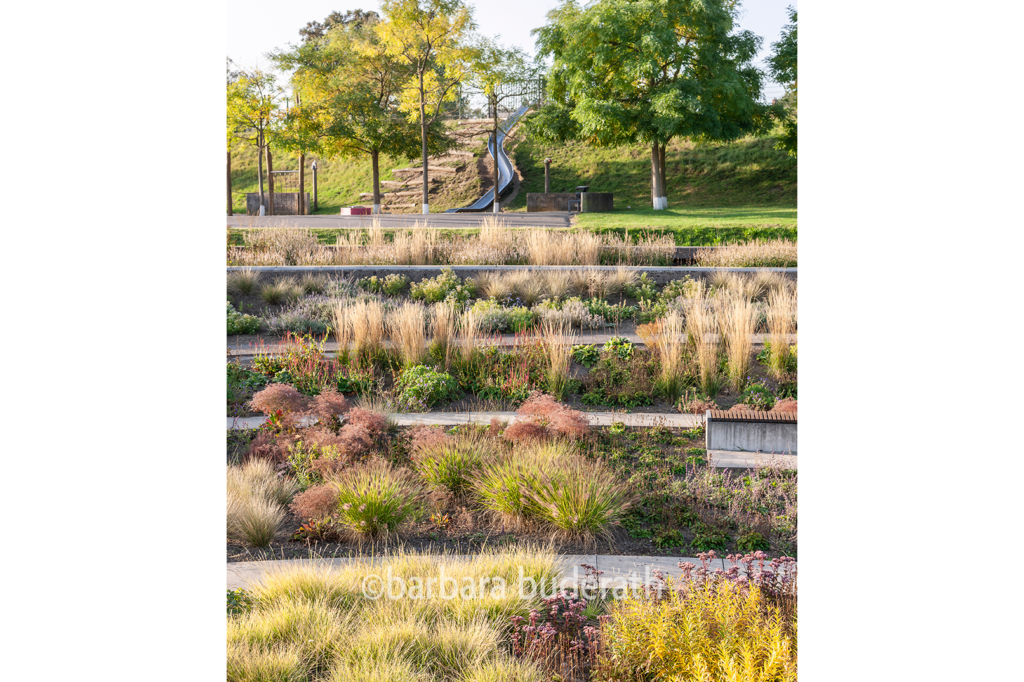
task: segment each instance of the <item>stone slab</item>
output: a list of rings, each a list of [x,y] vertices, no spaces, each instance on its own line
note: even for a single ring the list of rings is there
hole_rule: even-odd
[[[615,422],[621,422],[628,426],[643,427],[661,425],[673,428],[692,428],[703,423],[704,419],[703,415],[675,413],[662,414],[658,413],[584,412],[593,426],[608,426]],[[407,426],[419,424],[451,426],[470,423],[489,424],[492,418],[513,423],[517,418],[516,412],[482,411],[475,412],[392,413],[391,418],[400,426]],[[226,430],[241,430],[258,428],[267,418],[260,416],[251,417],[226,417]]]

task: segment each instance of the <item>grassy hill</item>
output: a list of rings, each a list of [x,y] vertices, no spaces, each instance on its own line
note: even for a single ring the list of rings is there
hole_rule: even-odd
[[[745,138],[730,143],[699,146],[685,140],[674,140],[665,152],[669,209],[657,212],[650,208],[650,151],[639,146],[600,149],[581,142],[549,146],[518,133],[510,142],[512,157],[523,178],[522,187],[508,210],[525,211],[528,192],[543,192],[545,156],[552,158],[552,191],[571,191],[578,185],[588,184],[592,191],[614,193],[616,210],[612,213],[579,215],[578,226],[619,231],[626,228],[795,228],[797,223],[797,161],[784,152],[773,149],[776,137]],[[368,156],[344,160],[320,160],[318,177],[319,213],[336,214],[341,206],[364,203],[359,195],[372,189],[371,165]],[[431,202],[432,213],[464,205],[478,198],[491,179],[477,173],[471,164],[455,183],[448,183]],[[232,150],[232,177],[235,212],[244,213],[244,193],[257,191],[255,148],[239,145]],[[390,169],[419,165],[404,159],[381,156],[381,180],[395,180]],[[298,159],[280,152],[275,158],[275,169],[297,169]],[[307,166],[307,191],[312,192],[312,178]]]

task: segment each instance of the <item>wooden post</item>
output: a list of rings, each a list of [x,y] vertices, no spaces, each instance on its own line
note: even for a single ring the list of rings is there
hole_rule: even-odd
[[[545,167],[545,172],[544,193],[550,193],[550,169],[551,159],[546,157],[544,161]]]
[[[300,155],[299,184],[298,211],[298,215],[305,215],[304,182],[304,170],[305,156],[304,153]]]
[[[268,182],[268,204],[267,215],[274,215],[274,189],[272,161],[272,156],[269,145],[268,145],[266,149]]]
[[[317,181],[318,162],[315,159],[312,163],[313,187],[313,195],[312,199],[313,211],[318,211]]]
[[[233,216],[232,196],[231,187],[231,155],[229,150],[227,153],[227,216]]]

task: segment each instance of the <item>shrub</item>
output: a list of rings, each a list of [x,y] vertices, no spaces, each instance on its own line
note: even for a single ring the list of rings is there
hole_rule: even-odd
[[[593,344],[577,344],[572,346],[572,356],[574,361],[588,368],[592,367],[597,362],[600,357],[600,352]]]
[[[412,457],[418,472],[431,487],[448,493],[457,498],[465,497],[469,489],[469,478],[485,460],[495,456],[497,452],[494,442],[476,429],[470,431],[460,432],[453,436],[428,444],[422,440],[417,444]]]
[[[409,278],[404,275],[394,273],[381,278],[374,276],[359,279],[357,283],[359,287],[366,291],[377,294],[384,294],[390,296],[397,296],[405,289],[409,282]]]
[[[444,427],[418,424],[409,429],[408,434],[409,434],[410,448],[413,453],[419,452],[428,448],[434,447],[448,441],[451,437],[445,432]]]
[[[657,297],[657,289],[655,283],[649,279],[647,273],[642,273],[638,281],[623,286],[623,292],[630,298],[640,301],[644,301],[653,302]]]
[[[770,410],[772,412],[786,412],[797,413],[797,399],[787,397],[779,400]]]
[[[402,524],[421,508],[422,489],[415,474],[407,469],[397,469],[385,460],[373,459],[335,474],[328,482],[338,490],[337,523],[352,536],[360,539],[382,537],[397,532]]]
[[[351,404],[344,396],[332,388],[328,388],[312,399],[310,410],[323,423],[330,425],[336,417],[340,417],[351,409]]]
[[[238,312],[228,300],[227,305],[227,335],[248,334],[256,333],[260,327],[260,321],[258,317]]]
[[[437,371],[430,367],[423,365],[418,365],[405,370],[400,376],[396,384],[402,404],[410,408],[420,408],[425,410],[437,403],[457,399],[461,394],[457,381],[447,373]]]
[[[536,317],[529,309],[518,306],[505,307],[493,300],[486,300],[482,299],[475,302],[469,311],[477,317],[479,330],[485,332],[521,332],[533,326]]]
[[[583,381],[585,392],[581,400],[586,404],[600,404],[620,405],[624,407],[634,407],[651,404],[655,393],[655,380],[657,376],[658,364],[650,352],[637,352],[629,360],[624,360],[611,353],[602,353],[602,357],[586,376]]]
[[[280,413],[287,417],[294,417],[306,412],[310,405],[310,399],[302,394],[291,385],[279,383],[273,383],[255,394],[249,404],[251,408],[264,414],[270,416]]]
[[[582,329],[598,329],[606,327],[607,323],[603,317],[592,313],[588,307],[577,296],[563,301],[553,300],[544,301],[534,307],[533,311],[539,316],[542,322]]]
[[[770,387],[761,382],[750,385],[743,391],[739,399],[740,403],[757,410],[770,410],[773,406],[775,402],[775,397]]]
[[[620,359],[627,360],[633,356],[634,346],[629,340],[624,337],[618,336],[613,336],[605,342],[602,348],[603,352],[614,354]]]
[[[609,618],[602,629],[605,653],[603,661],[608,678],[631,678],[636,670],[644,670],[654,679],[776,680],[796,682],[796,621],[782,617],[780,610],[757,584],[748,587],[728,579],[699,581],[685,577],[678,580],[666,579],[666,590],[628,592],[625,598],[612,603]]]
[[[330,516],[337,507],[338,490],[330,485],[317,485],[306,490],[295,497],[290,506],[291,511],[304,520],[319,519]]]
[[[328,325],[321,321],[309,318],[302,315],[290,312],[282,312],[281,314],[267,318],[266,325],[271,332],[281,334],[288,332],[299,335],[316,334],[320,335],[327,334],[329,330]]]
[[[718,407],[714,400],[695,389],[683,394],[679,399],[677,406],[680,412],[691,414],[705,414],[707,410],[717,410]]]
[[[418,300],[424,300],[429,303],[444,301],[461,304],[466,302],[475,295],[475,288],[472,281],[463,282],[450,268],[444,267],[440,275],[434,278],[426,278],[417,283],[411,284],[411,298]]]
[[[590,433],[590,426],[586,417],[580,412],[558,402],[550,395],[535,391],[530,396],[517,411],[517,416],[524,419],[517,420],[509,429],[521,424],[539,427],[540,431],[525,428],[521,429],[523,436],[508,435],[508,429],[505,436],[508,440],[529,439],[526,433],[537,433],[540,437],[549,436],[562,436],[581,439]]]
[[[361,407],[357,406],[351,408],[347,414],[346,425],[354,426],[358,426],[366,430],[370,437],[374,439],[380,439],[385,435],[388,429],[388,422],[386,417],[381,413]]]

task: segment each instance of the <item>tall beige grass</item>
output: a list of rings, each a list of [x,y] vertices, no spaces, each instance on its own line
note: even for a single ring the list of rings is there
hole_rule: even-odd
[[[388,318],[388,333],[400,356],[404,366],[408,368],[421,363],[425,355],[425,343],[426,339],[425,324],[425,307],[418,303],[408,302],[393,311]]]
[[[444,302],[440,302],[432,306],[430,314],[431,336],[432,343],[437,345],[443,358],[446,372],[451,366],[452,357],[455,347],[458,322],[458,313],[454,305]]]
[[[332,332],[338,345],[337,357],[342,364],[348,364],[350,361],[350,346],[353,340],[352,325],[347,313],[348,304],[344,303],[337,303],[332,310]]]
[[[573,337],[569,334],[566,325],[545,320],[542,324],[538,333],[538,337],[545,353],[547,364],[547,371],[546,376],[548,392],[559,400],[564,400],[568,389],[569,371],[573,341]]]
[[[687,310],[686,323],[688,338],[694,349],[695,374],[698,378],[702,390],[712,398],[717,394],[721,384],[720,379],[719,361],[721,346],[721,338],[715,306],[711,302],[697,299]]]
[[[542,276],[546,293],[552,299],[559,300],[565,297],[572,288],[571,279],[569,273],[564,270],[549,270],[543,272]]]
[[[739,392],[745,387],[747,375],[749,370],[753,339],[760,312],[759,307],[745,296],[740,294],[733,294],[722,298],[719,316],[725,340],[729,381],[735,391]]]
[[[661,319],[654,341],[654,348],[658,355],[660,364],[660,383],[670,403],[674,404],[682,393],[686,337],[684,319],[677,313],[672,313]]]
[[[694,256],[695,263],[703,267],[797,267],[797,242],[777,239],[775,240],[755,240],[747,243],[700,250]]]
[[[790,352],[789,336],[795,333],[797,321],[797,297],[795,291],[787,287],[774,290],[769,296],[767,310],[767,324],[770,347],[769,360],[769,368],[772,376],[779,380],[785,373],[786,361]]]
[[[367,361],[382,350],[385,336],[385,311],[383,306],[378,300],[358,301],[345,307],[345,314],[351,334],[352,348],[352,362],[357,366]]]
[[[241,466],[228,466],[226,474],[226,532],[229,539],[245,542],[256,547],[265,547],[272,541],[287,517],[285,508],[297,491],[297,487],[292,479],[277,476],[277,472],[273,465],[265,460],[252,460]]]

